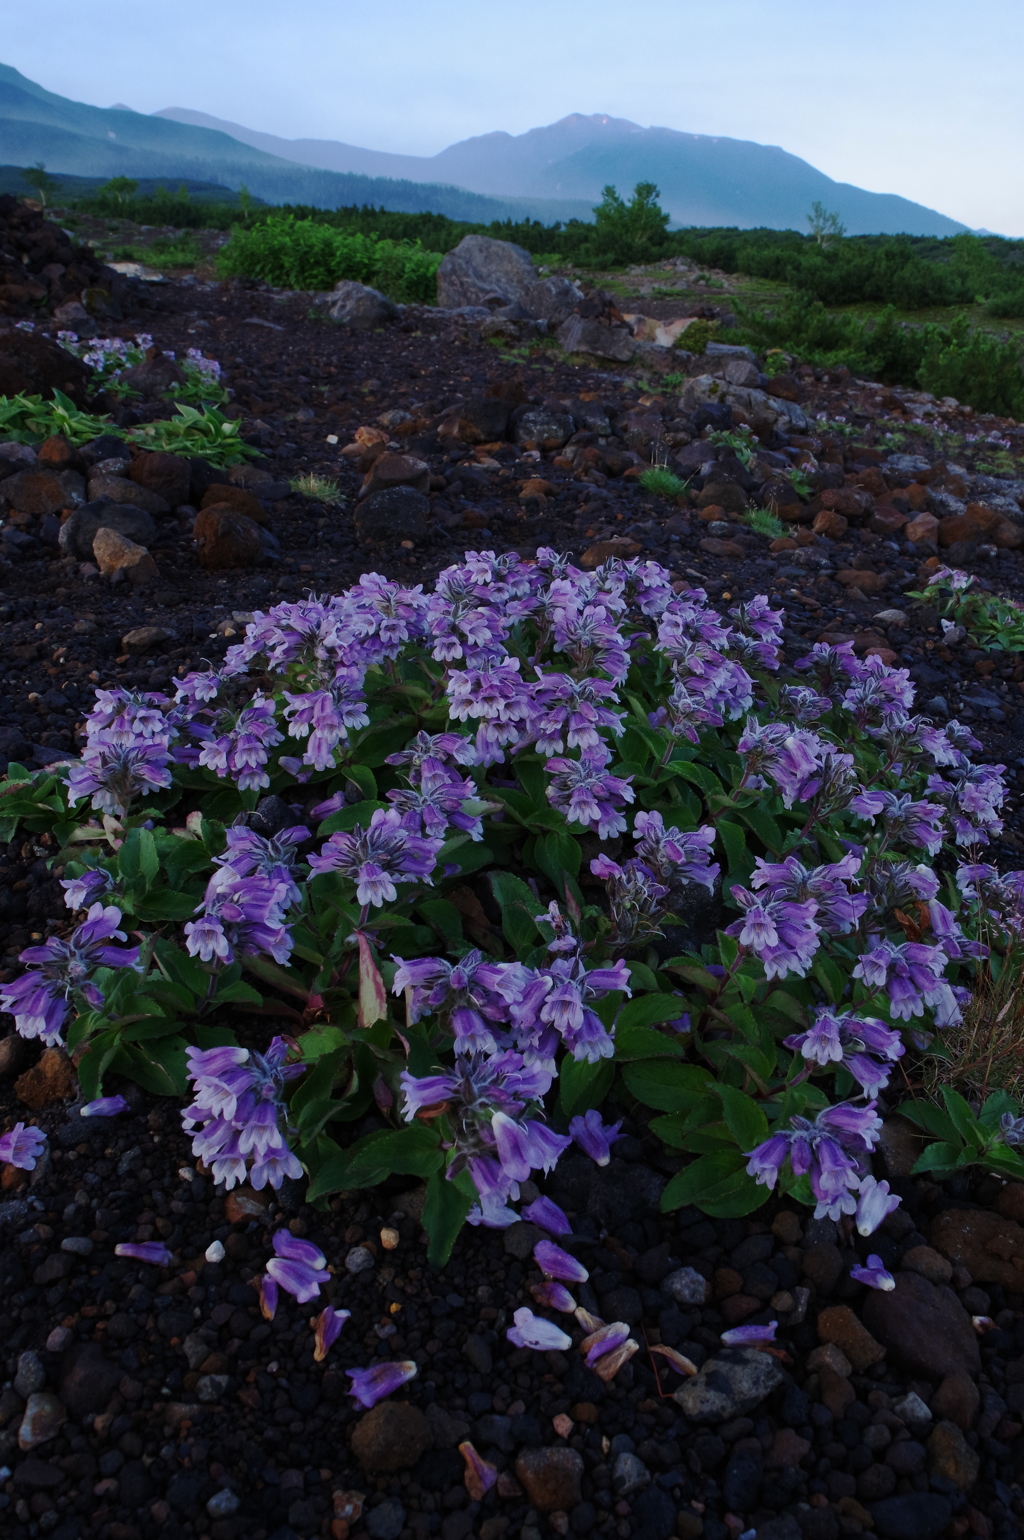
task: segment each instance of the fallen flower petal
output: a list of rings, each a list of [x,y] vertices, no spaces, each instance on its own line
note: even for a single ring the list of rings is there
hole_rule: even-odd
[[[571,1234],[572,1227],[564,1212],[548,1198],[541,1196],[522,1211],[522,1217],[536,1224],[556,1236]]]
[[[592,1314],[581,1306],[576,1308],[574,1313],[579,1324],[587,1334],[593,1333],[605,1324],[602,1318]]]
[[[605,1324],[589,1335],[580,1345],[580,1350],[584,1355],[587,1367],[591,1369],[602,1356],[617,1349],[629,1336],[629,1327],[627,1323],[619,1321]]]
[[[270,1321],[274,1319],[278,1305],[279,1293],[277,1282],[271,1276],[263,1275],[259,1283],[259,1299],[261,1312],[265,1320]]]
[[[315,1345],[314,1360],[318,1363],[325,1359],[330,1348],[337,1339],[345,1323],[350,1317],[351,1312],[344,1310],[337,1311],[328,1305],[311,1323],[315,1334]]]
[[[286,1228],[275,1232],[272,1242],[275,1253],[280,1257],[303,1264],[314,1269],[324,1269],[326,1262],[323,1253],[312,1243],[293,1236]]]
[[[563,1285],[550,1279],[530,1286],[530,1292],[538,1304],[569,1314],[575,1313],[577,1309],[576,1302]]]
[[[279,1257],[272,1257],[267,1264],[267,1273],[271,1275],[281,1287],[293,1295],[298,1303],[305,1303],[318,1297],[321,1284],[328,1281],[330,1275],[325,1268],[316,1269],[301,1261],[295,1261]]]
[[[353,1382],[349,1394],[368,1409],[416,1376],[419,1371],[414,1361],[391,1361],[375,1365],[370,1368],[345,1371]]]
[[[19,1169],[31,1171],[35,1166],[46,1144],[46,1136],[41,1129],[26,1126],[19,1121],[9,1132],[0,1137],[0,1163],[8,1163]]]
[[[173,1253],[160,1242],[144,1242],[142,1243],[120,1243],[115,1246],[115,1256],[132,1259],[164,1267],[172,1265],[174,1258]]]
[[[593,1366],[593,1372],[605,1383],[609,1383],[614,1377],[618,1371],[639,1349],[639,1345],[635,1340],[630,1338],[611,1351],[601,1356]]]
[[[778,1322],[774,1321],[765,1324],[753,1324],[736,1327],[721,1333],[721,1342],[727,1346],[736,1346],[774,1341]]]
[[[497,1481],[497,1468],[482,1458],[471,1442],[466,1441],[459,1444],[458,1448],[465,1462],[464,1483],[471,1501],[479,1502]]]
[[[580,1262],[553,1242],[545,1239],[537,1243],[533,1250],[533,1257],[539,1267],[547,1276],[565,1282],[580,1283],[588,1281],[589,1272]]]
[[[571,1338],[554,1323],[536,1315],[528,1307],[522,1307],[514,1312],[515,1325],[506,1331],[507,1338],[519,1347],[527,1347],[537,1350],[557,1350],[562,1351],[571,1346]]]
[[[84,1105],[80,1110],[80,1117],[110,1117],[129,1110],[129,1104],[123,1096],[116,1095],[108,1097],[98,1098]]]
[[[648,1351],[653,1354],[658,1354],[666,1358],[671,1366],[679,1373],[691,1377],[696,1376],[699,1372],[696,1365],[688,1358],[674,1349],[664,1344],[651,1344]]]
[[[873,1254],[868,1256],[866,1265],[851,1266],[850,1273],[851,1278],[874,1289],[887,1292],[895,1289],[895,1278],[885,1268],[880,1256]]]
[[[991,1331],[996,1329],[996,1323],[991,1317],[984,1315],[975,1315],[971,1317],[973,1327],[978,1335],[984,1335]]]
[[[592,1109],[584,1115],[575,1117],[569,1122],[569,1131],[579,1147],[600,1166],[606,1166],[610,1162],[611,1145],[620,1137],[619,1130],[622,1124],[605,1125],[597,1109]]]

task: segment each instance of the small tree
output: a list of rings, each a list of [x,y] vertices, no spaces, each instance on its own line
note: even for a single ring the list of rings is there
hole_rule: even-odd
[[[138,189],[138,181],[124,176],[120,176],[112,179],[100,187],[98,191],[99,196],[108,202],[113,204],[120,213],[125,214]]]
[[[602,202],[594,209],[596,233],[594,248],[596,259],[617,262],[637,262],[651,259],[663,244],[670,217],[659,205],[659,190],[653,182],[643,182],[636,185],[630,202],[626,204],[613,185],[604,186]]]
[[[814,201],[811,207],[811,212],[807,217],[812,235],[822,249],[827,249],[842,238],[847,232],[837,213],[827,211],[821,201]]]
[[[46,172],[44,163],[40,162],[35,165],[22,171],[22,178],[30,187],[34,189],[42,205],[46,206],[48,197],[56,193],[59,186],[58,182]]]

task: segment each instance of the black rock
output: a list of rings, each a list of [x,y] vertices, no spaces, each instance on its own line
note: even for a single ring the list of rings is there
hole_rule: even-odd
[[[598,1167],[583,1153],[568,1152],[560,1162],[553,1175],[551,1197],[563,1208],[588,1215],[613,1230],[629,1220],[648,1215],[653,1217],[659,1214],[659,1199],[668,1179],[641,1163],[626,1163],[613,1155],[607,1167]]]
[[[882,1499],[870,1505],[876,1528],[886,1540],[936,1540],[952,1519],[952,1509],[948,1499],[932,1493],[915,1493]]]
[[[400,486],[385,489],[371,494],[358,504],[354,516],[355,527],[363,538],[380,542],[422,539],[426,533],[430,506],[428,497],[410,487]]]
[[[640,1493],[633,1503],[631,1517],[632,1535],[635,1540],[667,1540],[674,1533],[676,1509],[670,1494],[656,1486],[650,1486]]]
[[[98,1344],[90,1342],[72,1344],[62,1359],[58,1387],[58,1396],[72,1420],[79,1421],[89,1414],[103,1412],[123,1376],[120,1367],[107,1358]]]
[[[731,1454],[726,1469],[723,1484],[723,1497],[729,1509],[741,1513],[750,1511],[757,1506],[759,1488],[763,1472],[763,1454],[759,1443],[744,1440]]]

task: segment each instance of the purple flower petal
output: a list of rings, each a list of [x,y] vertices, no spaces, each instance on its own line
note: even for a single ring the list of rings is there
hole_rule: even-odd
[[[541,1351],[546,1350],[563,1351],[571,1346],[571,1337],[554,1323],[536,1315],[528,1307],[522,1307],[514,1312],[514,1326],[507,1329],[506,1336],[514,1345]]]
[[[547,1280],[542,1283],[530,1284],[530,1293],[538,1304],[569,1314],[574,1314],[577,1308],[575,1301],[562,1284],[551,1280]]]
[[[589,1277],[589,1271],[575,1258],[551,1241],[544,1239],[537,1243],[533,1251],[534,1260],[540,1268],[548,1277],[571,1283],[585,1283]]]
[[[18,1122],[9,1132],[0,1137],[0,1163],[8,1163],[19,1169],[32,1171],[35,1166],[46,1145],[46,1136],[41,1129],[34,1127],[26,1127],[23,1122]]]
[[[887,1292],[895,1289],[895,1279],[885,1268],[880,1256],[873,1254],[868,1256],[866,1265],[851,1266],[850,1275],[854,1280],[874,1289]]]
[[[326,1262],[323,1252],[312,1243],[293,1236],[290,1231],[284,1229],[276,1231],[272,1240],[275,1253],[280,1257],[303,1264],[313,1269],[324,1269]]]
[[[259,1286],[259,1299],[262,1316],[268,1321],[272,1321],[275,1317],[279,1298],[278,1284],[273,1278],[264,1274],[260,1279]]]
[[[325,1359],[330,1348],[337,1339],[346,1321],[350,1318],[351,1312],[344,1310],[337,1311],[328,1305],[311,1323],[315,1334],[315,1345],[314,1360],[319,1363]]]
[[[533,1222],[553,1235],[557,1236],[571,1234],[572,1227],[567,1217],[561,1209],[548,1198],[541,1196],[522,1211],[522,1217]]]
[[[123,1096],[118,1095],[108,1097],[98,1098],[84,1105],[80,1110],[80,1117],[111,1117],[130,1109],[129,1104]]]
[[[774,1341],[778,1322],[773,1321],[766,1324],[750,1324],[733,1328],[721,1334],[721,1342],[727,1346],[738,1346],[750,1343],[756,1343]]]
[[[120,1243],[115,1246],[115,1256],[132,1259],[158,1266],[167,1267],[173,1264],[174,1258],[173,1253],[160,1242],[144,1242],[142,1243]]]
[[[588,1368],[593,1368],[597,1361],[606,1354],[615,1351],[629,1338],[630,1329],[627,1323],[619,1321],[605,1324],[585,1338],[579,1346]]]
[[[470,1499],[475,1502],[481,1501],[485,1495],[496,1483],[498,1474],[495,1466],[481,1457],[471,1442],[465,1441],[458,1446],[466,1465],[464,1481]]]
[[[390,1361],[361,1370],[345,1370],[353,1383],[349,1394],[367,1408],[371,1408],[379,1401],[418,1375],[418,1368],[414,1361]]]
[[[326,1269],[315,1269],[300,1261],[294,1261],[279,1257],[272,1257],[267,1264],[267,1272],[280,1286],[293,1295],[299,1304],[308,1302],[318,1297],[321,1284],[328,1281],[330,1276]]]
[[[591,1109],[585,1115],[574,1117],[569,1124],[569,1131],[579,1147],[600,1166],[608,1165],[610,1159],[611,1145],[620,1137],[619,1130],[621,1123],[605,1125],[597,1109]]]

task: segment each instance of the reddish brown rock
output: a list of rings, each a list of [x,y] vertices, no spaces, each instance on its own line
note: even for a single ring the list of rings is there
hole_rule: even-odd
[[[1024,527],[1010,519],[1002,519],[988,535],[988,539],[998,548],[1002,549],[1015,550],[1024,547]]]
[[[849,527],[847,518],[836,511],[823,508],[816,514],[811,527],[814,534],[821,535],[834,540],[840,540],[846,533]]]
[[[230,1224],[247,1223],[253,1219],[260,1221],[267,1219],[268,1205],[264,1197],[248,1187],[241,1187],[227,1194],[224,1207],[225,1218]]]
[[[849,588],[856,587],[864,594],[876,594],[882,592],[888,585],[890,580],[887,575],[859,569],[841,569],[836,574],[836,581]]]
[[[170,453],[153,451],[136,455],[130,465],[128,476],[132,482],[159,496],[172,508],[189,502],[191,468],[186,457]]]
[[[201,501],[201,509],[212,507],[230,508],[258,524],[265,526],[269,524],[269,517],[256,495],[246,488],[225,483],[215,483],[208,488]]]
[[[353,1453],[366,1472],[394,1472],[412,1467],[433,1444],[433,1436],[429,1421],[420,1409],[406,1402],[382,1401],[360,1418],[353,1431],[351,1441]]]
[[[960,1371],[946,1375],[931,1399],[930,1408],[934,1417],[953,1422],[964,1431],[969,1431],[979,1410],[981,1398],[979,1388],[970,1374]]]
[[[102,527],[95,534],[92,544],[93,556],[102,575],[110,576],[123,570],[129,582],[136,586],[140,586],[159,577],[159,570],[154,559],[145,547],[134,542],[114,529]]]
[[[43,1053],[38,1063],[21,1075],[17,1080],[14,1087],[17,1098],[32,1111],[74,1097],[77,1091],[77,1079],[73,1065],[63,1049],[49,1046]]]
[[[1024,1183],[1018,1182],[1011,1182],[1004,1187],[997,1198],[995,1206],[998,1213],[1006,1219],[1024,1222]]]
[[[862,1372],[885,1356],[885,1348],[871,1333],[848,1306],[836,1305],[827,1308],[819,1314],[817,1326],[819,1337],[823,1343],[833,1343],[839,1348],[856,1371]]]
[[[1016,1293],[1024,1292],[1024,1228],[1019,1223],[986,1210],[947,1209],[939,1213],[929,1227],[928,1238],[932,1246],[952,1263],[964,1267],[974,1281],[980,1283],[996,1283]]]
[[[903,532],[904,538],[915,544],[935,541],[939,527],[939,520],[929,513],[921,513],[905,525]]]
[[[258,528],[254,522],[227,505],[220,504],[199,510],[193,529],[200,565],[209,570],[251,567],[259,561],[262,553],[262,543]]]
[[[925,512],[929,506],[928,488],[924,485],[916,482],[910,484],[904,491],[911,511],[915,514]]]
[[[929,1475],[952,1483],[954,1487],[962,1491],[968,1491],[977,1481],[980,1468],[980,1456],[967,1442],[963,1431],[952,1422],[940,1422],[929,1437],[927,1443]]]
[[[901,532],[909,522],[907,515],[889,504],[875,507],[868,526],[870,530],[887,538],[899,537]]]
[[[625,558],[638,554],[642,548],[639,543],[625,537],[613,537],[613,538],[595,543],[584,552],[580,558],[580,567],[591,570],[614,558]]]
[[[746,553],[743,548],[736,541],[714,538],[701,539],[698,544],[700,550],[708,554],[724,558],[742,559]]]
[[[153,517],[161,517],[170,512],[170,506],[165,498],[123,476],[92,474],[88,486],[89,502],[102,501],[138,508]]]
[[[411,455],[389,452],[385,452],[375,460],[361,487],[360,496],[365,497],[377,492],[405,486],[425,494],[430,489],[430,469],[427,463]]]
[[[515,1473],[530,1503],[541,1512],[569,1511],[581,1502],[581,1479],[584,1467],[582,1458],[576,1450],[565,1447],[549,1447],[522,1450],[516,1461]]]
[[[0,395],[40,394],[50,399],[54,388],[59,389],[79,405],[84,405],[93,371],[73,355],[38,332],[31,333],[12,328],[0,330]]]
[[[19,472],[0,481],[0,497],[5,498],[17,510],[38,517],[56,513],[81,504],[85,499],[85,480],[75,471],[42,469]]]
[[[895,1288],[890,1292],[870,1291],[862,1310],[864,1327],[906,1367],[934,1378],[958,1372],[977,1375],[981,1366],[978,1340],[969,1316],[951,1287],[933,1284],[914,1272],[900,1271],[895,1275]]]

